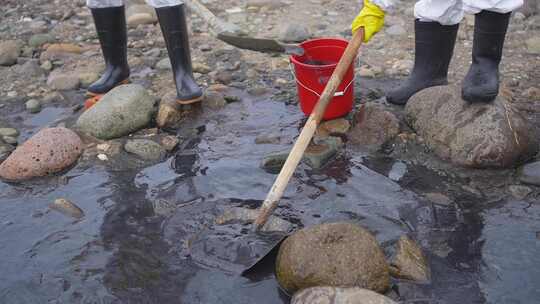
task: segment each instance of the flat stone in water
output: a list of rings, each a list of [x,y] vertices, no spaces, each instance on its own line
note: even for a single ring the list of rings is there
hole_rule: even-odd
[[[540,186],[540,161],[537,162],[531,163],[530,163],[523,166],[520,170],[520,175],[519,177],[521,182],[528,184],[530,184]]]

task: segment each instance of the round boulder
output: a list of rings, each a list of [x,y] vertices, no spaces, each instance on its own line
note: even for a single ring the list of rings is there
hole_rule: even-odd
[[[40,177],[59,172],[70,166],[77,161],[83,150],[81,141],[78,135],[69,129],[59,127],[43,129],[15,150],[0,166],[0,177],[6,180],[15,181],[21,181],[30,179],[36,177]]]
[[[276,264],[276,275],[281,286],[288,292],[292,294],[301,289],[320,286],[353,287],[363,288],[379,292],[384,292],[389,288],[390,282],[389,268],[383,252],[374,236],[367,230],[357,225],[350,223],[332,223],[317,226],[299,231],[284,241],[279,251]]]

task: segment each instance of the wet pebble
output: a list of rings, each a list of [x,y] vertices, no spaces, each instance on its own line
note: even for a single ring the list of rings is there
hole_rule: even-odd
[[[178,145],[180,141],[178,137],[174,136],[166,136],[161,139],[161,144],[165,150],[169,151],[170,152],[174,150]]]
[[[29,99],[25,104],[26,110],[30,113],[39,113],[41,110],[41,104],[38,100],[34,99]]]
[[[49,205],[49,208],[65,215],[76,219],[80,219],[84,217],[84,211],[72,202],[68,200],[63,198],[59,198]]]
[[[18,142],[17,138],[15,137],[9,136],[6,136],[2,137],[3,141],[8,144],[12,145],[16,145]]]
[[[540,186],[540,161],[539,161],[527,164],[520,168],[519,173],[519,177],[520,181],[526,184],[537,185],[535,186]]]
[[[279,144],[281,139],[279,134],[264,134],[257,136],[255,139],[255,143],[259,145],[262,144]]]
[[[329,137],[313,143],[305,150],[304,159],[308,165],[314,169],[319,169],[325,166],[336,156],[343,145],[341,138],[335,137]]]
[[[269,155],[264,158],[261,164],[261,168],[265,170],[267,172],[271,174],[278,174],[283,166],[289,154],[288,152],[280,152],[278,153],[274,153]]]
[[[127,152],[134,154],[141,158],[145,160],[154,161],[160,160],[165,156],[166,152],[162,146],[155,142],[151,140],[145,139],[135,139],[133,140],[129,140],[124,147]]]
[[[402,279],[410,280],[418,282],[428,282],[430,278],[430,272],[427,259],[419,245],[407,236],[402,236],[397,243],[397,251],[391,263],[391,268],[390,268],[392,276]]]
[[[439,205],[446,206],[450,205],[452,202],[452,200],[447,196],[441,193],[427,193],[423,195],[427,198],[425,199],[427,199],[435,204]]]
[[[525,199],[531,192],[532,194],[532,189],[526,186],[520,185],[512,185],[508,187],[508,189],[509,193],[515,198],[521,200]]]
[[[343,118],[338,118],[340,119],[336,119],[328,121],[323,122],[319,127],[317,131],[317,135],[319,136],[340,135],[344,135],[350,130],[351,126],[350,122],[347,119]]]
[[[211,72],[211,68],[207,65],[203,63],[198,62],[194,62],[193,65],[193,71],[194,73],[207,74]]]
[[[370,151],[380,149],[384,144],[397,136],[400,130],[399,121],[397,117],[392,113],[373,103],[367,103],[359,109],[355,116],[355,126],[350,131],[348,136],[352,145],[360,149],[364,149]]]
[[[13,137],[17,137],[19,136],[19,132],[17,129],[13,128],[0,128],[0,137],[6,137],[4,136]]]
[[[225,107],[227,104],[227,102],[224,95],[220,92],[207,90],[204,94],[203,104],[208,107],[212,109],[219,109]]]

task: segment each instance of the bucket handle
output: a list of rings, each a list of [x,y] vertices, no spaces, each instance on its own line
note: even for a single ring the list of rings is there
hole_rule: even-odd
[[[310,88],[299,80],[296,75],[293,67],[291,62],[289,62],[289,66],[291,73],[293,77],[296,82],[297,83],[305,89],[318,96],[319,98],[322,95],[318,93],[314,90]],[[340,97],[345,95],[345,94],[354,82],[356,77],[356,74],[351,81],[348,84],[343,91],[337,92],[334,95],[334,97]]]

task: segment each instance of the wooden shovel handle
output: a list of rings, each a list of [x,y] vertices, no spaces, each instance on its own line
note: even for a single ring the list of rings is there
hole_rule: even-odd
[[[333,98],[335,93],[342,82],[344,76],[355,59],[364,38],[364,30],[360,29],[353,37],[340,60],[318,102],[312,113],[306,123],[302,131],[278,176],[259,211],[259,215],[254,223],[254,229],[259,230],[263,227],[277,206],[293,174],[301,160],[315,133],[328,105]]]

